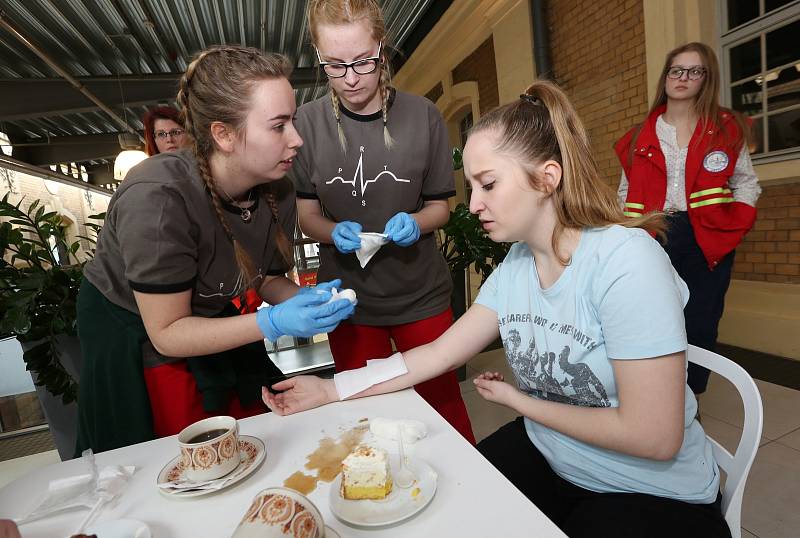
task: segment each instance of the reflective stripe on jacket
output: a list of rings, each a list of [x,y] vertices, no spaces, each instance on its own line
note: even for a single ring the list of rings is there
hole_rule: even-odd
[[[710,122],[704,132],[702,122],[698,123],[689,144],[685,168],[685,184],[688,215],[698,244],[703,252],[710,268],[714,268],[722,258],[735,249],[755,222],[756,209],[748,204],[734,201],[728,182],[734,171],[740,150],[740,131],[732,114],[724,109],[721,114],[721,126]],[[656,133],[656,120],[667,108],[663,105],[647,117],[634,143],[635,128],[627,132],[614,147],[629,183],[624,210],[626,217],[638,217],[652,211],[662,211],[666,200],[667,184],[666,162]]]

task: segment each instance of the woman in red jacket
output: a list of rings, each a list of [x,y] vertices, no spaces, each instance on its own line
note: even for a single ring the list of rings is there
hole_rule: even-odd
[[[691,296],[684,310],[688,343],[714,351],[725,295],[729,285],[735,249],[756,219],[755,205],[761,191],[747,150],[748,124],[737,113],[719,106],[719,69],[715,52],[705,44],[694,42],[679,47],[668,53],[658,84],[655,100],[647,117],[617,142],[615,149],[623,168],[618,194],[627,216],[636,217],[651,211],[668,212],[670,225],[664,247],[678,273],[688,285]],[[707,369],[689,364],[688,384],[697,395],[705,391],[709,374]]]

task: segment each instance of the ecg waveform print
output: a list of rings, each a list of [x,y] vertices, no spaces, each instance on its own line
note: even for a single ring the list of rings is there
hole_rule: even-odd
[[[377,182],[382,177],[385,175],[390,177],[397,182],[411,183],[409,179],[398,178],[394,173],[385,169],[372,179],[364,179],[363,168],[364,147],[361,145],[359,161],[352,180],[346,180],[341,176],[337,176],[326,182],[329,185],[334,183],[338,180],[344,184],[351,184],[353,187],[360,186],[361,194],[363,196],[369,184]]]

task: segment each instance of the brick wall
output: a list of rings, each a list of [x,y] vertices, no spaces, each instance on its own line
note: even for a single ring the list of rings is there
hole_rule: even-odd
[[[553,67],[556,80],[569,95],[587,129],[601,173],[612,186],[619,184],[620,166],[612,148],[614,143],[634,124],[644,117],[648,109],[643,5],[641,0],[609,0],[603,3],[592,0],[561,0],[548,3],[548,24],[551,42]]]
[[[588,131],[601,173],[610,185],[617,186],[621,167],[612,148],[615,141],[644,117],[648,109],[647,94],[643,0],[611,0],[604,2],[589,0],[561,0],[548,3],[548,23],[551,41],[553,66],[557,82],[567,91]],[[737,250],[733,279],[800,284],[800,184],[794,184],[764,187],[758,206],[758,221]]]
[[[489,37],[471,54],[452,70],[453,85],[467,81],[474,81],[478,83],[479,97],[479,107],[481,114],[485,113],[499,105],[499,97],[497,81],[497,74],[494,51],[493,38]]]
[[[748,234],[742,244],[738,247],[733,272],[733,278],[757,281],[800,284],[800,184],[793,184],[765,187],[758,202],[758,218],[753,228]]]

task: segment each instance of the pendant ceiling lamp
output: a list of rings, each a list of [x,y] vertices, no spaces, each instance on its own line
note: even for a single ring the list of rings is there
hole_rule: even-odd
[[[123,149],[114,161],[114,179],[122,182],[130,169],[148,157],[146,153],[138,149],[139,145],[138,138],[128,133],[119,133],[118,138],[120,145]]]

